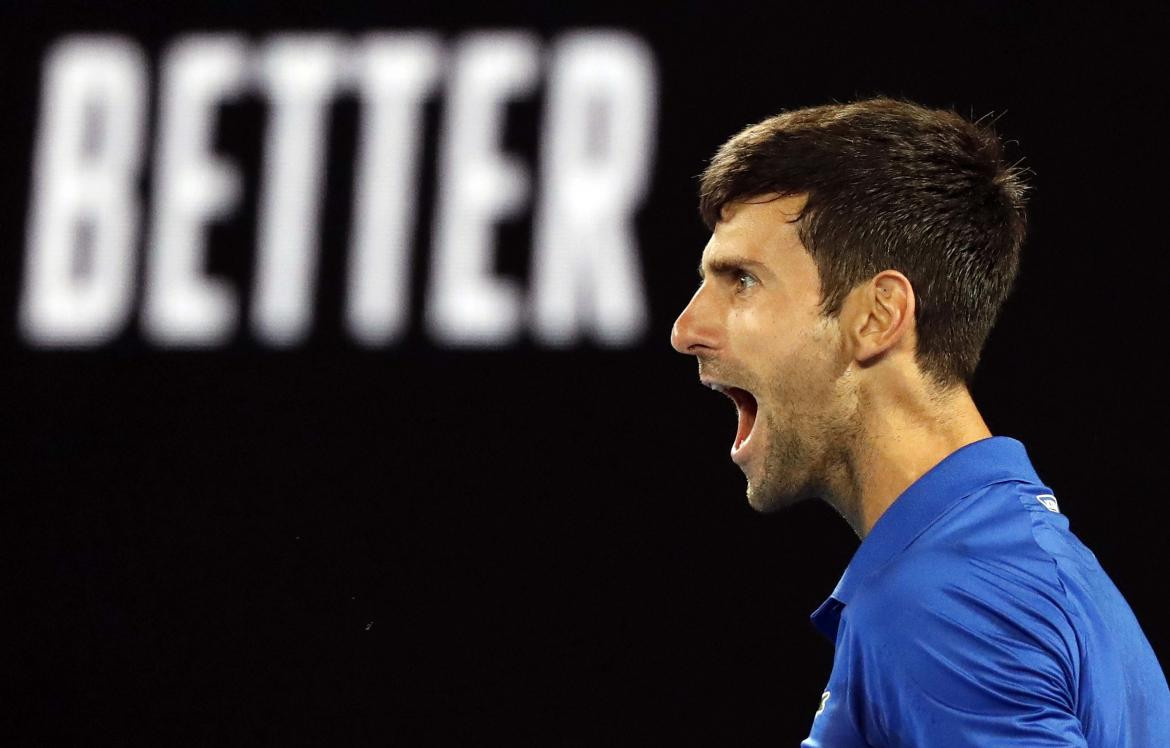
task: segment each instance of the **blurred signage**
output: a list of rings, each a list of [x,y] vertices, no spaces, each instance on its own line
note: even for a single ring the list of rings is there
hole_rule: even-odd
[[[355,99],[359,111],[343,299],[344,335],[363,347],[391,346],[417,323],[438,346],[504,347],[527,335],[543,346],[567,346],[588,339],[605,346],[625,346],[640,340],[648,317],[633,219],[650,185],[656,140],[657,76],[653,53],[641,39],[623,31],[571,31],[546,42],[529,32],[479,31],[450,40],[427,32],[379,32],[353,38],[333,33],[279,34],[257,41],[232,33],[196,34],[175,39],[163,50],[156,73],[139,43],[120,36],[76,36],[60,39],[45,55],[19,313],[22,338],[37,347],[95,347],[135,328],[147,345],[214,349],[242,332],[263,347],[292,347],[304,342],[313,324],[319,265],[331,107],[341,96]],[[249,281],[213,274],[207,267],[210,227],[238,215],[247,181],[239,163],[215,148],[221,109],[230,102],[260,100],[266,112],[259,160],[254,233]],[[496,271],[497,225],[530,215],[530,270],[524,282]],[[543,95],[537,140],[528,158],[504,149],[507,105]],[[424,104],[440,102],[434,195],[419,195],[426,126]],[[429,273],[424,288],[411,288],[416,232],[429,236]],[[431,225],[417,227],[421,202],[430,200]],[[423,294],[421,320],[410,319],[412,294]]]

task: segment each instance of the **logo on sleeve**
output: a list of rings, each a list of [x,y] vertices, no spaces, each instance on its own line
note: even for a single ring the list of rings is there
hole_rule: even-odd
[[[831,694],[829,690],[825,690],[821,696],[820,701],[819,707],[815,713],[814,718],[818,716],[824,712],[826,706]]]
[[[1055,496],[1051,494],[1042,494],[1036,496],[1036,499],[1046,508],[1050,511],[1058,513],[1060,510]]]

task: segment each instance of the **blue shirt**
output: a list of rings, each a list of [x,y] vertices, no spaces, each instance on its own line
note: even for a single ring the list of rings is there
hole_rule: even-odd
[[[1126,601],[1088,549],[1071,532],[1051,490],[1040,482],[1020,441],[992,436],[955,451],[905,490],[881,516],[852,559],[831,597],[812,616],[815,627],[835,642],[834,664],[805,748],[893,747],[958,748],[969,746],[1088,746],[1092,748],[1165,748],[1170,745],[1170,689],[1152,649]]]

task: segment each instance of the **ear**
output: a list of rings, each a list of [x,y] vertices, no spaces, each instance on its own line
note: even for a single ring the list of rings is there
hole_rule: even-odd
[[[855,360],[863,364],[874,362],[887,351],[894,348],[904,341],[912,341],[915,321],[915,297],[912,285],[902,273],[894,270],[885,270],[854,289],[850,294],[847,306],[852,307],[849,312],[845,331],[849,338]]]

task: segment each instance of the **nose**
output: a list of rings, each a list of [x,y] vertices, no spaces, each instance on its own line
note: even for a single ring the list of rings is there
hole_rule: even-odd
[[[700,287],[676,320],[671,330],[671,344],[674,349],[682,354],[696,355],[717,348],[719,340],[718,330],[705,297],[704,288]]]

